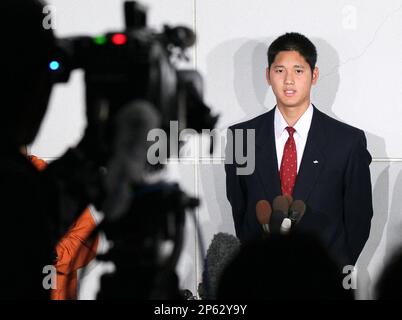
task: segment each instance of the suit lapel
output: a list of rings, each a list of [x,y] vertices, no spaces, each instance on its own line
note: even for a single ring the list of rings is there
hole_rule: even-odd
[[[279,173],[278,170],[275,141],[274,128],[274,114],[275,108],[268,112],[258,128],[256,128],[256,171],[264,188],[265,192],[269,200],[281,193]]]
[[[322,150],[325,145],[325,130],[323,130],[321,120],[322,117],[321,112],[314,107],[313,117],[301,163],[297,177],[293,194],[293,198],[305,201],[307,200],[313,188],[316,183],[320,173],[325,164],[325,157]]]

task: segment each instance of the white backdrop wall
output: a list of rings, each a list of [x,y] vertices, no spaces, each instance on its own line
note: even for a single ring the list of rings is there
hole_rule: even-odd
[[[196,30],[198,39],[197,44],[189,53],[192,59],[187,66],[196,68],[204,75],[206,100],[220,116],[218,127],[223,132],[228,125],[251,118],[274,107],[275,99],[265,81],[266,51],[270,42],[278,36],[289,31],[302,32],[317,45],[320,79],[313,90],[312,101],[320,109],[335,118],[360,128],[366,132],[369,150],[374,158],[371,166],[374,212],[370,237],[358,262],[358,290],[360,298],[370,298],[376,278],[394,249],[401,244],[402,208],[402,129],[399,125],[402,114],[402,103],[400,98],[402,78],[402,0],[388,0],[384,2],[355,0],[333,1],[305,0],[299,1],[287,0],[275,1],[253,0],[143,0],[148,9],[150,26],[160,29],[163,23],[184,24]],[[225,194],[225,177],[222,158],[216,163],[193,161],[169,166],[166,174],[169,178],[180,182],[184,190],[201,198],[203,205],[196,211],[197,222],[202,228],[207,248],[214,234],[220,231],[234,233],[230,207]],[[31,152],[48,160],[59,157],[65,149],[78,141],[85,125],[82,73],[76,71],[68,84],[58,86],[53,93],[50,106],[39,135],[31,148]],[[123,27],[122,0],[50,0],[56,23],[55,33],[59,36],[82,34],[96,34],[110,30],[118,30]],[[178,268],[181,286],[196,293],[197,284],[201,281],[201,264],[194,224],[189,216],[186,225],[186,242]],[[93,298],[96,285],[97,268],[93,268],[81,287],[81,298]]]

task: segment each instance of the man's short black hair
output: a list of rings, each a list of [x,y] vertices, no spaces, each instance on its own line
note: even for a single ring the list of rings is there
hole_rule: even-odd
[[[312,42],[308,38],[303,35],[299,33],[291,32],[293,33],[287,33],[275,39],[269,47],[267,54],[268,58],[268,67],[270,68],[276,57],[279,52],[284,51],[296,51],[303,56],[306,61],[310,66],[311,70],[313,71],[315,67],[317,59],[317,53],[316,48]]]

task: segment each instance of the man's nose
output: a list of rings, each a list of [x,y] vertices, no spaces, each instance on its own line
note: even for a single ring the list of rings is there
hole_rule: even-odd
[[[293,77],[291,73],[287,73],[285,80],[285,84],[294,84],[294,81]]]

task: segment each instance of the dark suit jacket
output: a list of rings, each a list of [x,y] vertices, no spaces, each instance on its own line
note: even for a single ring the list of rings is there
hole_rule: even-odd
[[[307,206],[307,211],[297,226],[300,231],[317,234],[333,256],[342,264],[355,264],[368,238],[373,211],[372,206],[371,181],[369,168],[371,157],[366,147],[366,139],[363,131],[331,118],[314,107],[313,117],[297,178],[292,198],[303,200]],[[281,193],[274,133],[274,109],[248,121],[231,126],[228,130],[241,129],[255,129],[255,171],[250,175],[238,175],[235,169],[241,165],[225,163],[227,196],[231,204],[236,233],[242,242],[262,234],[262,228],[256,217],[256,203],[264,198],[272,204],[272,200]],[[235,151],[227,146],[227,152]]]

